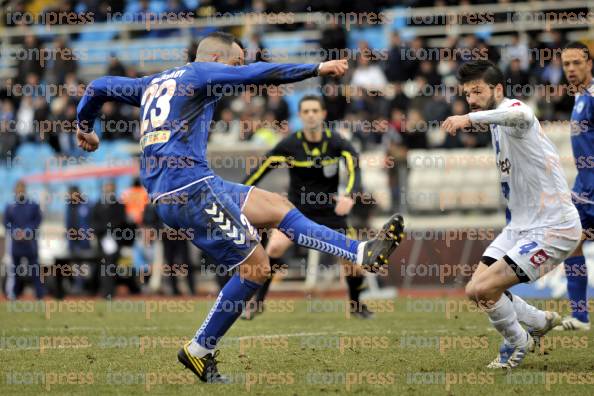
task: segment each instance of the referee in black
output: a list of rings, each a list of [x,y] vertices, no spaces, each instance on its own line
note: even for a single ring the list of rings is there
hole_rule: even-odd
[[[314,221],[345,234],[355,232],[348,225],[347,216],[353,207],[355,193],[360,191],[361,181],[358,154],[349,142],[336,133],[325,127],[326,109],[322,97],[309,95],[303,97],[299,103],[299,116],[302,122],[303,129],[286,137],[267,153],[260,166],[248,171],[248,175],[243,183],[247,185],[255,185],[272,169],[284,166],[289,168],[290,180],[288,199],[306,216]],[[364,280],[362,268],[342,260],[349,291],[351,315],[365,319],[370,318],[373,314],[359,299]],[[266,245],[266,249],[273,272],[280,267],[280,259],[292,243],[287,237],[277,230],[273,230]],[[243,319],[251,319],[263,310],[263,303],[272,279],[272,275],[255,295],[256,304],[247,304]],[[348,178],[344,193],[339,196],[339,165],[342,161],[347,168]]]

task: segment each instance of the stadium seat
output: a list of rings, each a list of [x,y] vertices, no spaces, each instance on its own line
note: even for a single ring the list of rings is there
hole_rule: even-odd
[[[489,148],[473,150],[462,149],[454,150],[411,150],[408,154],[409,173],[408,182],[408,205],[411,210],[419,212],[426,212],[464,210],[474,209],[493,210],[501,207],[498,176],[494,163],[494,156],[493,151]]]
[[[389,48],[388,38],[385,33],[383,26],[378,27],[370,27],[359,29],[351,28],[348,37],[348,44],[349,48],[357,48],[358,41],[366,41],[371,48],[376,49],[382,49]]]
[[[38,171],[44,170],[52,163],[51,159],[56,155],[50,146],[46,144],[36,143],[25,143],[20,145],[16,152],[16,155],[19,159],[19,164],[25,172]]]

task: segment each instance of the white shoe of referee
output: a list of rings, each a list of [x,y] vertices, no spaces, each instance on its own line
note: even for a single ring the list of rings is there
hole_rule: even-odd
[[[571,316],[567,316],[562,319],[561,324],[555,327],[554,330],[557,331],[589,331],[591,327],[589,322],[583,322]]]

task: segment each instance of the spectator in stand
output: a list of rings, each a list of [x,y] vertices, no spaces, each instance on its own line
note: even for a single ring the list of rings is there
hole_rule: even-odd
[[[559,56],[554,56],[551,60],[549,64],[542,70],[541,79],[545,84],[549,84],[555,86],[559,85],[564,78],[563,69],[561,65],[561,60]]]
[[[444,121],[447,117],[451,115],[451,106],[447,101],[445,95],[440,94],[438,93],[433,97],[431,101],[427,101],[424,108],[422,109],[422,113],[425,120],[432,126],[436,126],[440,123]]]
[[[357,58],[357,65],[352,75],[351,84],[352,86],[374,91],[380,91],[384,89],[388,81],[381,67],[376,64],[371,64],[370,61],[369,56],[361,54]]]
[[[322,59],[323,61],[340,59],[340,51],[341,51],[347,48],[347,33],[342,25],[338,24],[336,20],[332,18],[331,22],[322,30],[320,42],[320,46],[324,53]]]
[[[505,73],[506,88],[506,97],[515,98],[522,100],[524,97],[524,93],[529,92],[526,88],[530,83],[530,76],[527,72],[522,69],[520,59],[511,59],[511,61],[508,68]]]
[[[25,35],[24,47],[17,52],[19,52],[16,56],[17,61],[16,70],[17,70],[16,81],[19,84],[25,84],[27,77],[30,73],[35,74],[39,80],[44,73],[43,59],[46,59],[45,50],[41,45],[37,37],[32,34]]]
[[[419,110],[413,108],[408,111],[404,124],[403,145],[408,149],[427,149],[428,147],[427,140],[428,124]]]
[[[76,102],[68,96],[64,95],[55,98],[50,105],[50,113],[48,118],[55,127],[52,127],[52,130],[46,132],[45,138],[47,138],[50,144],[56,152],[65,155],[74,155],[78,149],[76,144],[72,126],[76,118]]]
[[[137,226],[141,226],[143,222],[143,213],[147,204],[149,203],[149,198],[148,194],[142,185],[139,178],[135,176],[132,186],[123,192],[122,197],[122,201],[125,206],[125,210],[128,222]]]
[[[126,74],[126,68],[113,52],[110,55],[109,62],[107,70],[106,75],[117,76],[125,76]]]
[[[151,17],[150,15],[151,11],[150,4],[149,0],[140,0],[137,2],[129,3],[129,7],[132,7],[126,11],[130,12],[131,11],[133,15],[134,21],[140,22],[144,22]],[[136,30],[131,32],[131,38],[140,38],[149,35],[151,32],[145,29],[141,30]]]
[[[0,158],[3,160],[9,160],[14,156],[14,152],[18,144],[18,136],[15,132],[14,127],[15,114],[14,113],[14,105],[10,100],[6,99],[0,103]]]
[[[511,44],[504,47],[502,53],[503,70],[510,65],[512,61],[516,59],[520,61],[519,69],[523,71],[528,71],[530,64],[530,54],[526,38],[524,35],[520,35],[520,33],[514,32],[512,36]]]
[[[416,37],[410,42],[410,47],[406,48],[403,65],[403,72],[402,81],[413,80],[418,71],[420,62],[422,60],[427,56],[424,52],[426,50],[426,46],[424,40],[420,37]]]
[[[103,106],[103,120],[102,124],[103,128],[101,138],[106,141],[123,140],[135,141],[132,125],[136,124],[122,112],[126,107],[114,102],[106,102]]]
[[[498,64],[501,58],[499,50],[495,47],[491,45],[483,39],[478,39],[478,48],[479,50],[478,55],[482,57],[485,53],[487,59],[495,64]]]
[[[449,88],[458,86],[458,82],[456,78],[456,72],[458,68],[457,64],[454,60],[450,59],[445,59],[440,61],[437,67],[437,71],[444,86]]]
[[[263,120],[259,122],[255,121],[255,131],[251,139],[253,141],[257,144],[263,147],[271,148],[275,146],[282,137],[288,135],[288,128],[282,128],[282,126],[277,123],[273,112],[266,112]]]
[[[281,88],[274,86],[270,86],[267,91],[267,101],[266,103],[267,111],[271,111],[274,115],[275,119],[279,122],[288,122],[289,116],[289,107],[286,101],[283,97]]]
[[[454,136],[447,134],[441,147],[447,149],[487,147],[491,142],[491,136],[488,129],[482,129],[481,127],[477,127],[476,133],[459,133]],[[452,105],[452,115],[463,115],[468,113],[468,108],[465,100],[461,98],[456,98]]]
[[[231,110],[224,106],[218,106],[221,110],[218,120],[214,123],[208,138],[212,143],[224,145],[240,141],[240,128],[239,121]]]
[[[179,271],[170,271],[169,277],[173,295],[180,295],[177,279],[180,275],[187,274],[186,278],[188,283],[188,288],[191,295],[195,295],[196,293],[194,282],[193,264],[190,258],[188,240],[183,237],[186,233],[182,232],[178,232],[174,233],[169,230],[164,230],[162,240],[164,252],[164,264],[168,265],[170,269],[179,268]]]
[[[401,83],[394,83],[393,85],[394,91],[394,95],[390,103],[390,108],[392,109],[397,108],[403,111],[407,110],[409,106],[410,100],[403,92],[403,87]]]
[[[424,60],[420,62],[418,75],[424,78],[430,86],[434,87],[438,87],[441,83],[441,76],[437,72],[435,68],[435,64],[429,60]]]
[[[149,203],[144,209],[142,218],[139,227],[140,233],[140,237],[135,238],[133,249],[133,266],[135,271],[140,274],[139,278],[142,285],[144,285],[148,282],[149,276],[152,276],[153,266],[155,259],[156,247],[155,243],[158,237],[158,231],[162,226],[157,216],[153,205]]]
[[[48,83],[62,85],[65,81],[65,76],[68,74],[76,73],[78,68],[77,59],[77,53],[67,46],[67,43],[64,37],[59,37],[54,42],[54,47],[52,51],[53,56],[49,63],[48,72],[46,76]]]
[[[407,149],[404,143],[403,135],[402,135],[405,124],[404,120],[405,116],[403,110],[395,107],[391,112],[391,117],[388,130],[384,136],[382,144],[386,150],[385,165],[388,175],[391,194],[391,211],[401,212],[405,210],[405,201],[401,199],[406,188],[407,162]]]
[[[270,55],[265,47],[264,47],[261,36],[258,32],[253,32],[249,37],[247,41],[246,50],[246,60],[250,62],[265,62],[270,61]],[[195,55],[195,50],[191,53]]]
[[[24,280],[30,278],[35,288],[35,295],[37,299],[43,298],[45,291],[41,278],[40,267],[38,259],[38,238],[42,216],[39,205],[26,195],[26,184],[22,181],[18,181],[14,191],[15,197],[14,202],[6,207],[4,215],[4,223],[6,234],[10,240],[9,246],[11,261],[8,269],[6,290],[8,299],[17,299],[24,289]]]
[[[402,82],[407,80],[406,71],[406,48],[398,32],[392,32],[390,36],[390,49],[388,53],[388,57],[386,64],[385,72],[387,79],[391,82]]]
[[[131,267],[119,267],[122,247],[133,244],[133,239],[128,241],[126,235],[135,235],[134,231],[130,234],[126,216],[125,206],[117,200],[115,185],[113,182],[106,182],[103,186],[102,196],[93,208],[91,223],[98,241],[100,253],[102,257],[98,277],[98,285],[95,285],[102,297],[109,298],[114,297],[116,284],[120,282],[126,284],[132,294],[137,294],[140,290]]]
[[[77,186],[71,186],[69,190],[69,198],[66,203],[65,223],[66,229],[68,249],[70,254],[77,255],[81,253],[86,254],[92,248],[90,240],[87,236],[90,228],[91,214],[91,208],[85,197],[81,193]]]
[[[49,104],[46,99],[42,96],[38,96],[33,99],[34,116],[33,114],[34,126],[33,130],[37,141],[47,142],[53,132],[44,129],[42,134],[41,126],[43,125],[42,121],[47,120],[50,113]],[[51,142],[49,146],[52,146]]]
[[[327,112],[326,122],[330,123],[334,123],[343,119],[347,108],[347,100],[344,94],[344,87],[338,84],[341,82],[334,79],[328,79],[327,83],[323,86],[324,100]]]
[[[84,259],[93,256],[92,246],[90,241],[92,237],[90,226],[91,214],[91,208],[85,197],[81,195],[79,188],[76,186],[71,186],[66,204],[65,222],[67,242],[69,254],[72,259],[76,260],[78,265],[84,265]],[[74,274],[72,293],[77,294],[81,294],[84,288],[84,284],[85,280],[82,274]]]
[[[17,113],[16,118],[17,121],[16,126],[16,131],[19,136],[19,142],[29,142],[34,141],[36,137],[34,133],[35,132],[33,123],[35,110],[34,111],[33,97],[29,96],[24,96],[21,100]]]

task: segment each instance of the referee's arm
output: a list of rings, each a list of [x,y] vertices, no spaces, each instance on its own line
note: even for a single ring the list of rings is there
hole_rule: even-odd
[[[341,150],[341,156],[345,161],[348,176],[345,189],[344,195],[349,196],[354,199],[355,198],[354,194],[361,191],[361,171],[359,165],[359,154],[349,142],[343,139],[343,144]]]
[[[259,165],[247,170],[247,175],[242,184],[250,186],[255,185],[271,170],[288,161],[288,157],[284,154],[284,150],[282,148],[283,141],[281,141],[271,150],[266,154],[262,161],[259,161]]]

